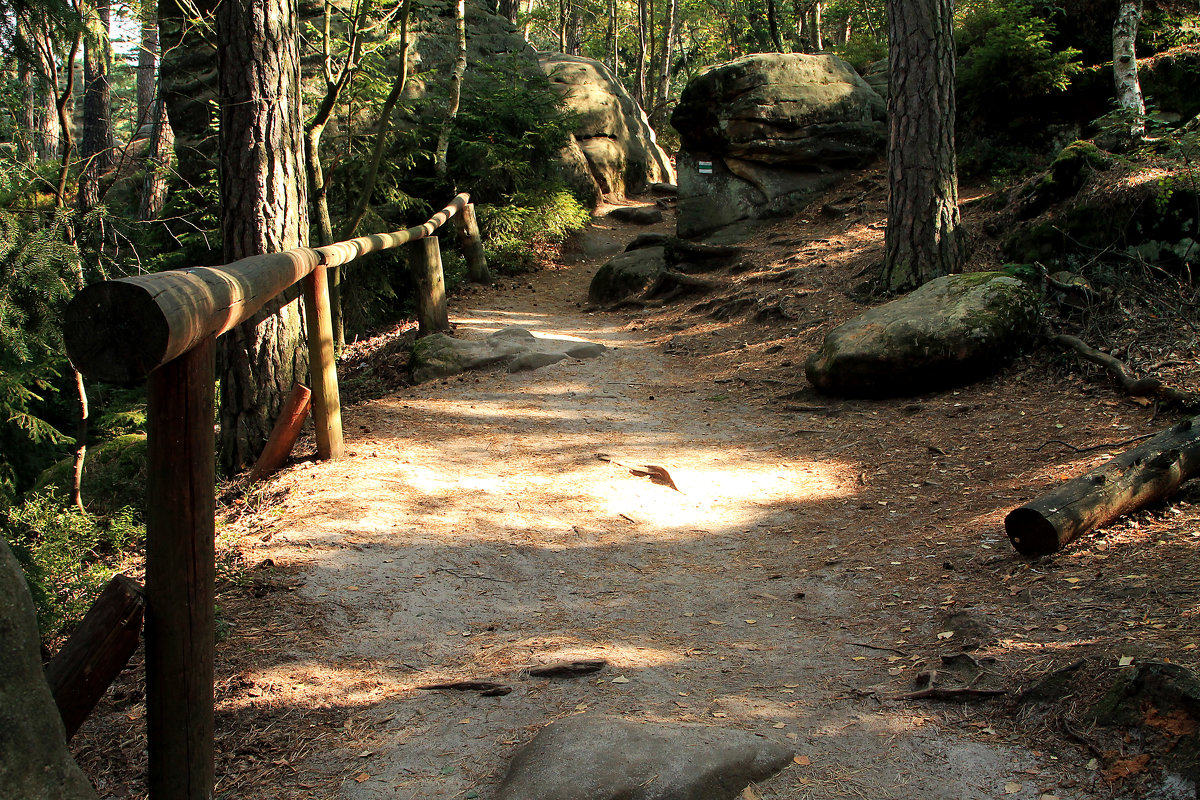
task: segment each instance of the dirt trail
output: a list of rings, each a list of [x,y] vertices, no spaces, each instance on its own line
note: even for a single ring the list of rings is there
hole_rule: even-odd
[[[479,336],[514,323],[542,335],[577,337],[611,347],[602,357],[513,375],[493,371],[420,386],[347,409],[348,459],[296,467],[279,479],[292,493],[247,557],[292,570],[300,577],[299,600],[312,614],[311,626],[263,628],[280,656],[239,676],[248,693],[224,693],[225,710],[262,705],[332,708],[336,721],[297,764],[299,786],[344,798],[491,798],[511,754],[546,722],[583,710],[651,721],[688,721],[746,729],[793,743],[800,762],[756,789],[762,798],[1038,798],[1066,769],[1050,757],[979,735],[973,707],[930,712],[913,704],[879,701],[896,690],[864,691],[915,667],[904,642],[937,630],[913,631],[881,601],[920,588],[902,577],[924,576],[939,553],[890,554],[919,568],[887,579],[862,552],[886,542],[888,525],[921,525],[862,497],[865,464],[845,452],[864,437],[857,414],[829,420],[819,434],[796,430],[795,420],[744,401],[730,384],[716,383],[686,359],[665,355],[629,317],[581,312],[594,263],[536,274],[500,290],[474,294],[451,311],[460,336]],[[521,677],[521,667],[580,656],[605,658],[611,666],[591,677],[551,680]],[[513,687],[505,697],[417,689],[422,684],[462,678],[494,679]],[[597,453],[668,468],[679,492],[596,458]]]

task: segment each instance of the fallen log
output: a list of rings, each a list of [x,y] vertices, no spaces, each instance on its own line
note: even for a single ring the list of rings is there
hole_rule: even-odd
[[[1038,556],[1053,553],[1085,534],[1127,513],[1167,497],[1187,480],[1200,474],[1200,416],[1183,421],[1134,448],[1128,450],[1090,472],[1065,483],[1049,493],[1009,513],[1005,520],[1006,531],[1015,549],[1026,556]]]
[[[1073,351],[1085,360],[1103,367],[1118,383],[1126,394],[1132,397],[1151,397],[1170,403],[1174,403],[1184,410],[1192,412],[1200,409],[1200,394],[1164,385],[1158,378],[1138,378],[1130,372],[1125,364],[1115,357],[1092,348],[1078,338],[1070,335],[1058,334],[1050,338],[1050,342]]]
[[[75,734],[114,679],[123,669],[138,646],[145,604],[141,586],[125,575],[116,575],[107,585],[61,650],[45,667],[46,677],[64,723],[68,741]]]

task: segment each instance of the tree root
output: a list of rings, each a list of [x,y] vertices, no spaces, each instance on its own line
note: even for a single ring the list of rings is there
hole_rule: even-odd
[[[1176,404],[1182,409],[1189,412],[1200,410],[1200,394],[1182,390],[1167,386],[1156,378],[1136,378],[1123,362],[1113,356],[1101,352],[1089,346],[1077,337],[1065,334],[1058,334],[1050,337],[1050,342],[1059,346],[1073,351],[1085,360],[1101,366],[1113,376],[1126,394],[1133,397],[1149,397]]]

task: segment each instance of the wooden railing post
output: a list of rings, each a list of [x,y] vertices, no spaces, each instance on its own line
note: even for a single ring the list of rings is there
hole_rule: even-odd
[[[150,373],[148,383],[148,461],[146,575],[146,645],[148,785],[150,800],[211,800],[214,786],[214,700],[215,598],[214,530],[215,526],[214,339],[211,335],[189,350]]]
[[[463,252],[467,267],[468,275],[471,281],[484,284],[491,284],[491,277],[478,227],[474,203],[468,203],[457,216],[453,218],[460,248]]]
[[[438,236],[429,236],[412,242],[407,245],[409,264],[417,284],[417,311],[419,327],[418,336],[425,336],[435,333],[450,331],[439,240]]]
[[[303,279],[303,290],[307,321],[307,330],[312,396],[312,406],[318,458],[323,460],[341,458],[344,453],[343,436],[332,322],[328,290],[327,267],[318,266]]]

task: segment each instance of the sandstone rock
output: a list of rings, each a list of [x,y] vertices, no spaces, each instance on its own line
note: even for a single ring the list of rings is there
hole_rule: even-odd
[[[6,541],[0,536],[0,732],[0,793],[5,797],[56,800],[96,800],[97,795],[67,750],[63,724],[43,672],[34,606],[22,573]]]
[[[747,732],[693,725],[653,725],[588,715],[576,715],[547,725],[514,758],[496,796],[497,800],[734,800],[750,782],[761,781],[788,766],[794,754],[790,747]]]
[[[589,290],[589,302],[599,305],[608,305],[642,292],[666,270],[665,246],[650,246],[620,254],[603,265],[592,279]]]
[[[536,337],[527,330],[515,326],[502,329],[479,341],[457,339],[444,334],[436,334],[419,339],[414,346],[411,365],[412,380],[421,383],[499,364],[507,364],[510,372],[532,370],[569,358],[583,359],[596,357],[607,349],[604,345],[550,337]]]
[[[1023,346],[1032,343],[1038,319],[1037,294],[1030,285],[1001,271],[939,277],[905,296],[872,309],[828,332],[821,348],[806,361],[806,376],[818,390],[835,395],[858,396],[898,396],[920,393],[961,384],[999,367]]]
[[[611,210],[608,215],[612,219],[619,221],[642,225],[651,225],[663,221],[663,215],[662,210],[655,206],[620,206]]]
[[[671,238],[668,234],[657,232],[645,232],[637,235],[625,246],[624,251],[628,252],[648,247],[666,246]]]
[[[846,63],[832,55],[758,54],[713,67],[690,81],[670,119],[682,138],[678,158],[679,236],[694,237],[736,221],[791,213],[844,176],[845,172],[875,160],[886,144],[885,108],[882,98]]]
[[[644,112],[602,63],[588,58],[557,53],[540,54],[541,66],[554,88],[561,94],[567,107],[578,115],[577,129],[563,156],[564,172],[568,178],[582,179],[577,166],[581,157],[588,166],[590,187],[595,194],[621,197],[642,192],[652,183],[674,182],[674,171],[666,154],[658,144]]]

